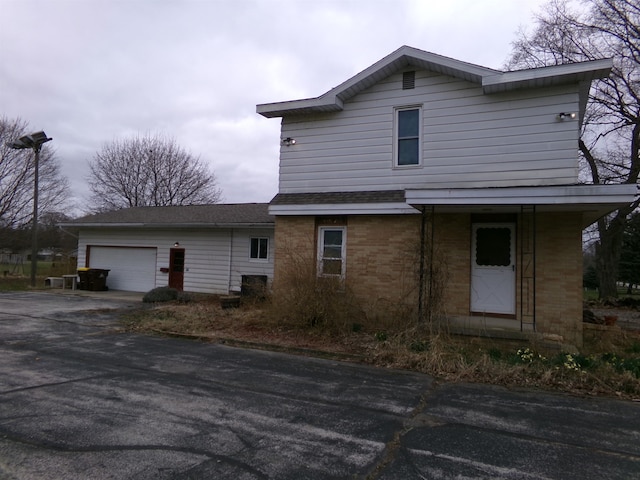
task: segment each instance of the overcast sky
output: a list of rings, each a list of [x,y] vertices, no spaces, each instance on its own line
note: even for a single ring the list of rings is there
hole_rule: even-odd
[[[86,0],[0,0],[0,115],[27,120],[32,131],[44,130],[52,140],[64,174],[69,178],[76,203],[80,208],[87,195],[88,160],[107,142],[143,133],[161,133],[173,136],[182,147],[212,166],[226,202],[268,202],[277,192],[280,119],[266,119],[255,113],[256,104],[319,96],[401,46],[406,45],[491,68],[502,69],[520,26],[531,29],[533,16],[547,0]]]

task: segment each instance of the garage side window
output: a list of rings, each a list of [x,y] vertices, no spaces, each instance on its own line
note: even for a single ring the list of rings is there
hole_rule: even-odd
[[[255,260],[268,260],[268,238],[262,237],[254,237],[250,239],[250,259]]]

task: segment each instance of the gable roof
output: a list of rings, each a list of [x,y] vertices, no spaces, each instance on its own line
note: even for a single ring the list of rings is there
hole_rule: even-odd
[[[222,204],[156,207],[150,206],[129,208],[90,215],[69,222],[61,223],[62,227],[172,227],[176,228],[185,227],[196,227],[201,228],[255,226],[273,227],[275,218],[268,213],[268,203],[247,203],[245,204]]]
[[[410,66],[458,78],[481,85],[485,94],[492,94],[516,89],[544,87],[569,83],[584,83],[588,86],[592,80],[608,76],[612,67],[612,59],[606,59],[545,67],[509,72],[504,72],[457,60],[407,46],[403,46],[372,65],[319,97],[257,105],[256,112],[268,118],[281,117],[289,115],[341,111],[345,101],[394,73]]]

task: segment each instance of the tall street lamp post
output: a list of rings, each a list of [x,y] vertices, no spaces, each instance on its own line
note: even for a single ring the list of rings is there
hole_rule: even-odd
[[[37,260],[38,246],[37,241],[38,219],[38,193],[39,171],[39,156],[42,145],[47,142],[52,140],[52,138],[48,138],[44,131],[41,131],[21,137],[13,142],[8,143],[9,147],[15,149],[32,149],[34,152],[34,183],[32,233],[31,260],[31,286],[35,288],[36,284]]]

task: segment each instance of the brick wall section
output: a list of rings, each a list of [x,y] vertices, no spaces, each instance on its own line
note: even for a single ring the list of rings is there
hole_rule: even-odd
[[[347,262],[346,271],[347,285],[362,301],[368,314],[381,316],[390,315],[412,316],[417,306],[417,274],[419,259],[420,215],[404,215],[400,216],[382,215],[375,216],[364,215],[362,216],[349,216],[347,224]]]
[[[536,270],[536,323],[538,332],[561,335],[565,342],[572,343],[577,346],[582,346],[582,276],[581,223],[578,215],[556,213],[558,214],[539,214],[537,221]]]
[[[349,288],[359,299],[364,310],[373,317],[383,315],[396,315],[408,318],[416,315],[418,294],[417,285],[419,256],[420,216],[363,215],[328,221],[347,226],[347,250],[346,281]],[[536,319],[538,332],[561,335],[565,341],[582,346],[582,276],[581,225],[579,216],[568,214],[538,214],[537,225],[536,274]],[[436,271],[435,282],[444,282],[443,300],[438,311],[447,315],[468,315],[470,303],[471,259],[471,219],[469,214],[443,214],[434,216],[434,254]],[[274,287],[277,292],[279,281],[295,259],[306,258],[309,263],[314,265],[317,246],[316,231],[318,225],[327,223],[326,218],[304,217],[276,217]],[[519,291],[516,287],[516,315],[520,314]],[[429,243],[431,237],[428,220],[426,236]],[[428,260],[431,251],[427,246],[426,255]]]
[[[399,316],[413,319],[417,313],[420,224],[420,215],[361,215],[335,220],[318,217],[276,217],[274,287],[276,291],[287,270],[306,255],[309,262],[314,262],[317,245],[316,229],[318,225],[347,225],[346,285],[358,298],[364,309],[370,317]],[[469,267],[470,249],[469,214],[441,215],[435,217],[434,284],[432,291],[436,296],[439,286],[445,287],[438,311],[449,314],[468,315],[470,271]],[[430,271],[428,264],[431,252],[428,245],[425,252],[427,263],[424,276],[427,282]],[[426,239],[429,244],[431,223],[430,218],[426,225]]]
[[[288,269],[295,268],[306,264],[315,265],[316,246],[315,239],[315,218],[311,216],[277,216],[275,222],[275,230],[274,269],[273,290],[276,293]]]
[[[434,256],[436,266],[441,265],[445,271],[444,275],[435,275],[435,281],[443,281],[445,288],[441,312],[446,315],[468,315],[470,306],[470,288],[471,226],[469,214],[444,214],[435,216],[434,227],[434,241],[435,245]]]

